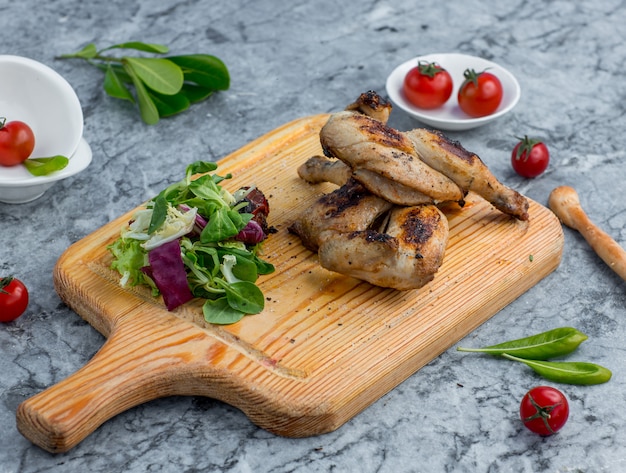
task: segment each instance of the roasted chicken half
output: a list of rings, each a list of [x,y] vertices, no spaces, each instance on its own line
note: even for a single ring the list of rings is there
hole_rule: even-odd
[[[334,191],[321,197],[291,225],[290,230],[300,237],[305,247],[318,253],[320,265],[326,269],[367,281],[374,285],[404,290],[419,288],[431,280],[442,263],[448,238],[448,222],[444,215],[435,205],[395,206],[381,197],[373,195],[362,185],[352,178]]]
[[[350,109],[333,114],[320,132],[320,140],[325,156],[342,160],[353,170],[367,170],[420,192],[432,198],[434,202],[455,201],[461,202],[468,191],[475,192],[503,212],[521,220],[528,220],[528,201],[521,194],[499,182],[479,157],[463,148],[460,143],[451,141],[442,134],[422,129],[400,132],[386,125],[386,115],[370,111],[371,107],[365,105],[357,106],[353,104]],[[360,101],[373,101],[370,93],[361,95]],[[385,121],[375,118],[382,116]]]
[[[306,248],[318,253],[320,265],[324,268],[367,281],[375,285],[403,290],[419,288],[431,281],[442,263],[448,239],[448,221],[436,204],[453,201],[463,205],[466,194],[471,191],[481,196],[501,211],[521,220],[528,220],[528,202],[522,195],[499,182],[478,156],[464,149],[459,143],[448,140],[443,134],[422,129],[400,132],[386,125],[392,106],[373,92],[367,92],[341,112],[332,114],[320,132],[320,142],[325,156],[313,156],[298,168],[298,175],[309,183],[332,182],[340,188],[321,197],[290,226],[290,231],[298,235]]]

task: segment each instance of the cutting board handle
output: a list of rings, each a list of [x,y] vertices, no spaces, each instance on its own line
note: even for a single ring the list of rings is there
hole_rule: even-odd
[[[181,384],[186,386],[188,392],[194,372],[194,362],[200,361],[205,373],[221,343],[210,344],[189,324],[178,323],[173,319],[165,331],[163,324],[147,321],[142,322],[140,317],[120,330],[115,330],[95,356],[81,369],[64,380],[20,404],[17,411],[17,429],[31,442],[52,453],[66,452],[80,442],[107,420],[132,407],[158,398],[181,393]]]

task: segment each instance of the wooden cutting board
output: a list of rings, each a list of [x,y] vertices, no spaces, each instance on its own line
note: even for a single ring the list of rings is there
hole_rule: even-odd
[[[288,227],[318,196],[335,188],[330,184],[309,185],[298,178],[296,168],[312,155],[321,153],[318,134],[329,115],[318,115],[293,121],[254,141],[219,162],[218,174],[232,173],[233,179],[222,184],[232,191],[243,185],[257,185],[268,196],[271,208],[270,223],[278,230],[264,245],[264,257],[275,265],[276,273],[260,278],[260,286],[266,297],[266,310],[227,327],[204,323],[200,301],[193,301],[169,313],[146,289],[126,290],[118,285],[118,275],[109,269],[111,259],[105,247],[118,236],[134,209],[69,247],[55,266],[54,284],[62,300],[108,339],[89,363],[70,377],[20,404],[16,415],[19,431],[34,443],[51,452],[68,451],[106,421],[129,408],[160,397],[175,395],[200,395],[215,398],[240,408],[256,425],[281,436],[300,437],[332,432],[541,280],[559,265],[563,246],[563,235],[560,223],[551,211],[531,200],[529,222],[520,222],[502,214],[481,198],[471,194],[463,210],[454,204],[445,210],[450,222],[450,238],[444,263],[433,281],[421,289],[405,292],[383,289],[320,268],[316,255],[303,248],[298,238],[287,231]]]

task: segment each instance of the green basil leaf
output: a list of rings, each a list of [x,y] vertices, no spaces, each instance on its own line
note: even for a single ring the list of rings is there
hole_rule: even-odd
[[[110,63],[104,64],[96,64],[97,68],[98,67],[106,73],[107,69],[110,68],[114,71],[119,80],[127,84],[132,84],[132,79],[129,75],[124,68],[122,64],[117,64],[108,62]]]
[[[245,254],[241,251],[233,250],[229,248],[219,249],[218,253],[222,259],[224,255],[229,254],[235,257],[236,263],[232,268],[232,272],[235,277],[240,280],[254,282],[258,279],[258,275],[257,266],[254,261],[251,253]]]
[[[124,83],[120,80],[120,76],[116,73],[115,69],[109,65],[105,73],[104,84],[104,89],[107,94],[112,97],[129,101],[135,104],[135,100],[130,91]]]
[[[218,209],[210,216],[207,224],[201,233],[200,240],[203,243],[212,243],[221,241],[235,236],[239,231],[238,227],[235,224],[230,217],[228,208],[223,207]]]
[[[52,157],[36,158],[30,158],[23,162],[29,173],[35,176],[46,176],[64,169],[69,163],[69,159],[66,157],[61,155],[57,155]]]
[[[128,63],[123,63],[125,69],[132,80],[135,87],[141,116],[144,122],[151,125],[157,123],[160,117],[156,106],[150,97],[143,83],[134,70]]]
[[[217,164],[214,162],[200,161],[196,161],[187,166],[186,171],[186,175],[189,176],[196,174],[203,174],[217,170]]]
[[[148,234],[152,234],[165,222],[167,215],[167,210],[168,204],[162,192],[154,200],[153,211],[148,230]]]
[[[526,364],[541,376],[549,380],[566,384],[585,385],[591,385],[604,383],[609,381],[612,376],[611,371],[606,368],[596,364],[587,362],[554,362],[535,360],[528,360],[512,356],[504,352],[502,356],[508,359]]]
[[[212,55],[200,54],[195,54],[191,55],[171,56],[166,58],[181,67],[186,81],[194,82],[199,85],[216,90],[227,90],[230,86],[230,77],[229,72],[225,64],[218,58]]]
[[[181,89],[181,93],[184,94],[191,103],[197,103],[206,99],[213,94],[214,90],[210,88],[204,87],[189,83],[184,83]]]
[[[131,41],[117,44],[104,48],[99,52],[102,52],[113,49],[132,49],[151,53],[164,54],[170,51],[167,46],[158,44],[141,42],[137,41]]]
[[[210,174],[205,174],[190,182],[188,188],[193,194],[205,200],[218,203],[220,207],[224,207],[226,204],[222,198],[219,186],[215,183]],[[210,217],[210,215],[206,215],[206,217]]]
[[[237,232],[241,231],[253,217],[253,214],[245,213],[241,213],[235,210],[229,209],[228,212],[229,217],[237,229]]]
[[[245,315],[244,313],[231,307],[228,302],[226,297],[222,297],[214,300],[207,300],[203,305],[203,313],[205,321],[209,323],[226,325],[235,323],[241,320]]]
[[[67,54],[60,55],[59,58],[73,58],[92,59],[97,56],[97,49],[94,43],[90,43],[85,45],[82,49],[75,53]]]
[[[256,314],[261,312],[264,308],[264,298],[262,292],[254,283],[247,281],[242,281],[229,284],[225,283],[222,284],[229,304],[232,308],[240,311],[246,314]]]
[[[527,337],[477,349],[460,347],[456,350],[466,352],[480,352],[495,355],[502,355],[506,353],[525,359],[543,360],[566,355],[572,352],[584,341],[588,338],[585,334],[572,327],[562,327]]]
[[[160,116],[163,117],[168,117],[182,112],[188,109],[190,105],[190,101],[185,95],[181,93],[170,95],[166,95],[148,91],[149,94],[153,102],[156,106]]]
[[[124,57],[123,61],[131,67],[136,74],[145,84],[149,88],[156,92],[167,95],[172,95],[177,93],[181,90],[183,83],[183,72],[177,65],[166,59],[158,58]]]

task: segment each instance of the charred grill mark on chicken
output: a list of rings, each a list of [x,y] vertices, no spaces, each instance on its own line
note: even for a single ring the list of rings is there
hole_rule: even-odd
[[[433,235],[440,224],[441,215],[437,213],[426,214],[421,207],[413,207],[407,213],[401,228],[402,230],[401,237],[406,244],[411,245],[418,245],[427,242]]]
[[[345,184],[332,193],[326,194],[320,198],[320,204],[327,208],[325,215],[329,218],[334,218],[344,213],[347,209],[358,205],[365,196],[370,194],[361,184],[354,179],[350,178]]]
[[[482,163],[482,160],[475,154],[467,150],[463,147],[459,141],[453,140],[448,139],[444,134],[438,131],[431,131],[432,135],[436,138],[436,144],[440,147],[446,151],[451,153],[460,159],[466,162],[471,165],[477,160]]]

